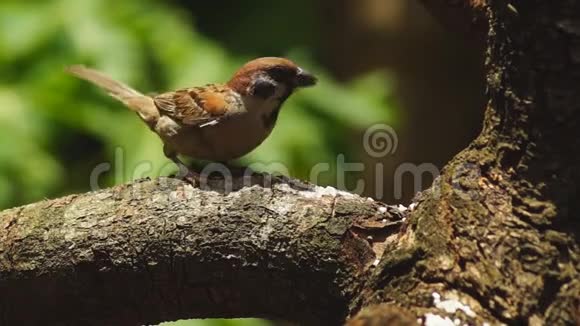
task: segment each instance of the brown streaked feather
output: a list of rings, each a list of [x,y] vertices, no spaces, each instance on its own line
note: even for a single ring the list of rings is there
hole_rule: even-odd
[[[226,113],[228,104],[226,100],[227,93],[229,92],[228,90],[213,85],[202,88],[194,88],[189,91],[190,96],[194,99],[196,103],[212,116],[220,116]]]
[[[218,119],[240,111],[237,107],[239,104],[233,98],[232,91],[223,85],[209,85],[202,87],[196,87],[183,89],[158,95],[154,97],[155,103],[162,113],[181,123],[191,125],[200,125],[212,120]],[[228,111],[228,107],[234,108]]]

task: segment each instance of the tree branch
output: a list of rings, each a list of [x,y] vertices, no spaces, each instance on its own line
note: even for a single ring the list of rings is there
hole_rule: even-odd
[[[397,232],[402,217],[400,210],[330,188],[316,187],[278,178],[269,188],[260,186],[240,187],[240,179],[229,194],[214,190],[201,190],[174,179],[163,178],[153,181],[142,181],[96,192],[65,197],[0,212],[0,325],[34,324],[133,325],[196,317],[265,317],[297,321],[303,324],[340,324],[349,312],[349,301],[382,252],[375,245],[388,243],[388,235]]]

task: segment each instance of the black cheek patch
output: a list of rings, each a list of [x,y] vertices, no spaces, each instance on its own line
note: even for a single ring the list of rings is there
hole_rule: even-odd
[[[254,82],[252,89],[252,95],[257,96],[264,99],[270,98],[275,92],[276,86],[272,81],[261,79],[258,80]]]

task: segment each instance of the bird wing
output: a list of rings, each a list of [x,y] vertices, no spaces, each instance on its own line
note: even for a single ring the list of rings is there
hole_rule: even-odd
[[[205,85],[207,86],[181,89],[176,91],[164,93],[153,97],[155,103],[162,114],[170,117],[174,120],[183,124],[203,127],[216,124],[221,119],[231,115],[244,111],[242,102],[238,95],[226,86],[220,85]]]

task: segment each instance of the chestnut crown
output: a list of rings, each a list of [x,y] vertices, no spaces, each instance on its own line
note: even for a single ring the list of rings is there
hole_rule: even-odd
[[[314,76],[298,66],[290,60],[284,58],[274,57],[263,57],[248,62],[239,69],[228,83],[227,85],[242,95],[253,95],[265,99],[273,97],[279,97],[282,101],[289,96],[296,88],[314,86],[318,80]]]

